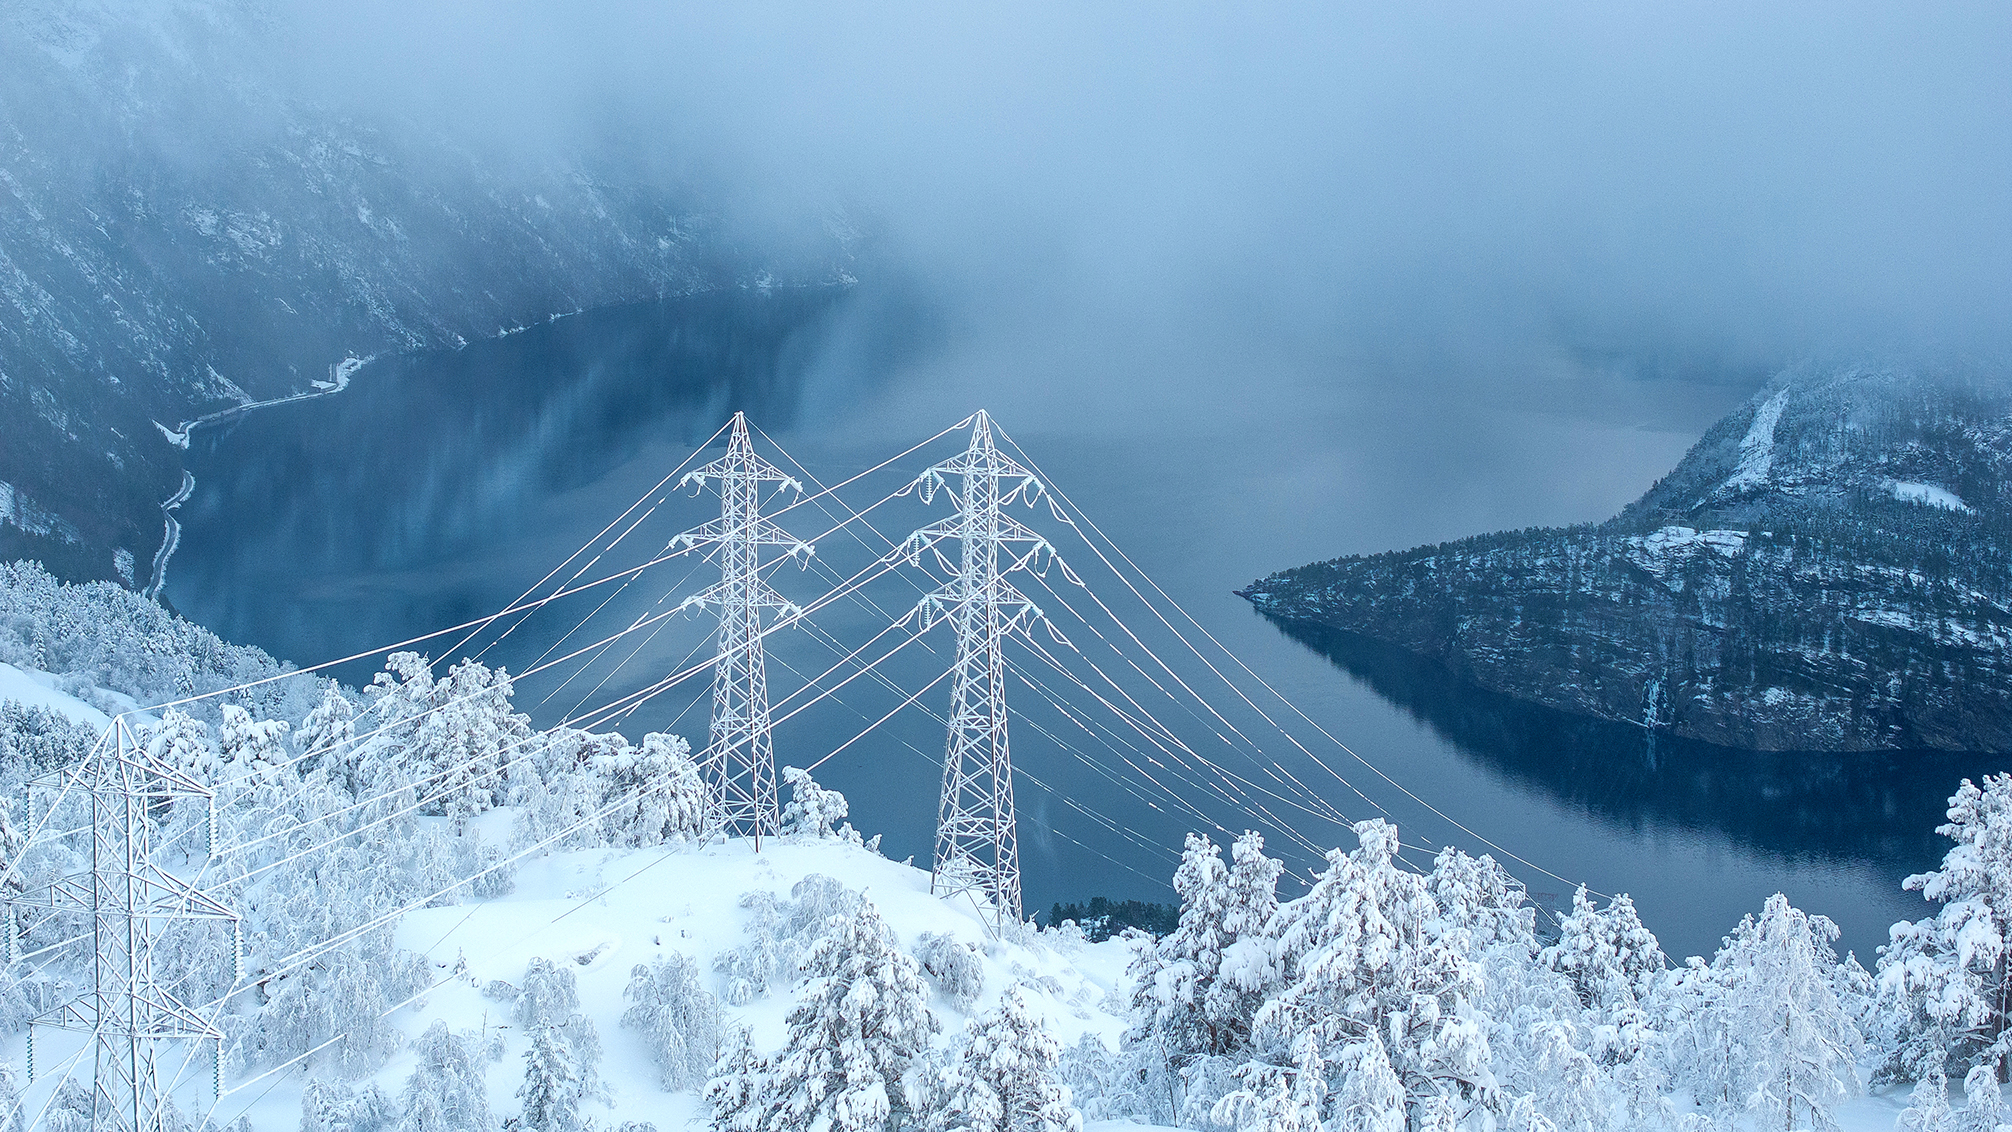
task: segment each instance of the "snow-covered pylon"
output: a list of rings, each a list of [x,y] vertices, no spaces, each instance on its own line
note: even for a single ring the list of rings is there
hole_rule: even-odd
[[[1046,540],[1003,511],[1013,501],[1032,503],[1045,490],[1035,476],[996,447],[990,417],[982,410],[976,414],[967,451],[925,470],[916,482],[923,502],[931,502],[939,489],[954,493],[957,513],[911,534],[905,546],[912,563],[930,552],[953,577],[920,602],[924,628],[948,620],[957,636],[952,670],[952,698],[932,875],[932,891],[943,896],[969,894],[998,924],[1022,919],[1022,898],[1006,709],[1004,642],[1013,632],[1024,632],[1043,617],[1039,608],[1011,584],[1006,575],[1031,567],[1054,551]],[[953,540],[960,546],[955,562],[940,547]]]
[[[186,972],[157,973],[156,948],[171,921],[208,920],[231,933],[240,976],[244,944],[237,914],[214,896],[155,863],[152,842],[153,815],[184,803],[208,806],[214,842],[214,795],[209,787],[152,755],[133,735],[121,715],[82,763],[61,773],[58,781],[33,785],[60,790],[51,807],[70,795],[89,808],[90,869],[11,900],[15,921],[24,922],[33,914],[86,917],[93,954],[91,991],[31,1021],[31,1030],[42,1026],[90,1035],[95,1064],[90,1127],[115,1132],[164,1132],[184,1126],[159,1078],[163,1047],[170,1043],[208,1044],[218,1056],[223,1035],[210,1018],[177,998],[167,987]]]
[[[785,547],[789,555],[806,560],[815,552],[811,544],[795,538],[760,514],[763,485],[773,483],[801,495],[803,485],[754,453],[745,413],[735,412],[727,454],[687,474],[680,484],[701,487],[714,480],[721,500],[721,518],[675,537],[672,547],[714,545],[709,557],[720,568],[720,582],[684,601],[683,606],[714,606],[718,617],[713,706],[708,745],[699,763],[712,800],[707,832],[712,835],[751,837],[758,851],[762,837],[778,833],[780,818],[763,645],[763,611],[776,610],[786,622],[801,610],[770,587],[760,575],[762,547]]]

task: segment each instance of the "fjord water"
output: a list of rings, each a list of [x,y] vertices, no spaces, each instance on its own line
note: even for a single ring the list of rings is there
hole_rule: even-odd
[[[1518,855],[1514,869],[1546,903],[1569,902],[1570,882],[1632,895],[1673,953],[1703,953],[1775,890],[1835,920],[1866,961],[1890,922],[1924,907],[1898,883],[1940,857],[1932,828],[1957,777],[1995,768],[1991,760],[1937,755],[1752,755],[1651,738],[1632,728],[1589,724],[1462,689],[1431,667],[1354,640],[1271,625],[1230,591],[1275,568],[1491,530],[1602,519],[1653,482],[1744,389],[1596,374],[1475,396],[1472,387],[1348,380],[1350,361],[1277,382],[1142,385],[1116,400],[1056,379],[960,365],[941,325],[885,294],[782,290],[715,295],[574,316],[439,354],[375,361],[339,396],[266,411],[197,442],[187,458],[197,481],[165,592],[178,609],[223,635],[306,665],[412,637],[502,609],[643,496],[634,535],[586,568],[588,580],[645,559],[715,506],[711,496],[650,490],[739,408],[826,484],[868,469],[985,404],[1046,474],[1206,628],[1351,752],[1340,750],[1240,676],[1277,731],[1163,635],[1147,642],[1253,740],[1277,771],[1222,738],[1220,722],[1162,699],[1153,711],[1236,778],[1229,790],[1183,774],[1163,755],[1075,724],[1099,711],[1084,693],[1045,703],[1032,683],[1011,689],[1027,908],[1100,894],[1165,899],[1178,847],[1188,829],[1261,827],[1291,866],[1289,893],[1319,860],[1309,847],[1353,844],[1329,811],[1396,819],[1416,865],[1437,845]],[[439,658],[475,654],[521,673],[646,619],[646,628],[520,681],[516,703],[544,727],[636,690],[708,653],[703,615],[660,616],[712,579],[709,566],[680,558],[463,641],[452,634],[415,647]],[[943,684],[816,770],[852,800],[852,820],[895,857],[929,857],[943,734],[920,708],[944,708]],[[914,606],[926,582],[902,570],[816,615],[814,629],[771,636],[770,684],[782,718],[797,687]],[[941,628],[884,666],[897,691],[865,678],[777,726],[778,761],[808,766],[941,673],[948,647]],[[782,567],[773,585],[803,602],[871,563],[887,544],[828,531],[844,514],[823,500],[786,517],[796,535],[821,537],[813,568]],[[609,721],[632,737],[667,728],[703,741],[710,688],[702,675]],[[1088,571],[1094,555],[1043,507],[1022,511],[1135,627],[1152,615]],[[958,448],[956,434],[861,480],[844,498],[864,508]],[[947,511],[909,496],[890,498],[872,518],[894,540]],[[336,668],[345,684],[367,684],[378,660]],[[1071,622],[1063,631],[1091,652],[1094,636]]]

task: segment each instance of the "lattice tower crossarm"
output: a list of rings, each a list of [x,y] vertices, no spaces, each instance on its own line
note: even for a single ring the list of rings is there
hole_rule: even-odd
[[[710,557],[720,569],[720,582],[683,602],[683,606],[713,606],[718,620],[709,742],[699,762],[711,799],[708,834],[751,837],[758,852],[762,838],[779,832],[780,818],[765,669],[763,611],[779,611],[784,622],[800,614],[800,609],[771,588],[762,577],[762,547],[780,547],[807,561],[815,547],[792,536],[761,515],[762,488],[771,482],[801,495],[803,485],[754,453],[744,412],[734,414],[727,454],[686,475],[682,483],[702,487],[709,481],[716,483],[721,503],[721,517],[676,537],[672,546],[713,545]]]
[[[946,897],[967,895],[998,924],[1020,921],[1023,914],[1006,697],[1005,640],[1043,618],[1040,610],[1011,583],[1008,576],[1054,554],[1050,544],[1004,511],[1014,500],[1031,503],[1043,490],[1035,476],[996,447],[989,415],[978,412],[967,451],[924,472],[917,482],[925,503],[941,488],[954,495],[957,513],[910,536],[907,546],[912,562],[928,551],[953,575],[948,582],[924,598],[920,608],[925,626],[949,621],[955,632],[950,715],[932,873],[932,891]],[[951,540],[959,545],[954,562],[942,549]]]
[[[223,1036],[212,1020],[180,1000],[162,983],[154,961],[165,923],[203,919],[229,925],[240,978],[242,965],[242,935],[237,914],[210,894],[160,867],[153,859],[150,816],[165,805],[194,800],[209,808],[209,828],[214,831],[214,795],[207,786],[155,758],[134,738],[123,717],[118,717],[85,762],[64,775],[71,790],[81,790],[91,812],[91,871],[55,880],[46,891],[16,897],[10,920],[19,921],[21,911],[85,915],[90,922],[92,988],[88,995],[34,1019],[29,1025],[89,1034],[95,1056],[91,1127],[119,1132],[161,1132],[182,1125],[160,1083],[161,1046],[168,1042],[206,1041],[219,1053]]]

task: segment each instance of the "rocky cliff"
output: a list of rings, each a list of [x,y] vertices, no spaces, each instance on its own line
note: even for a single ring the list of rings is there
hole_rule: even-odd
[[[285,5],[263,0],[19,0],[0,6],[0,557],[37,556],[68,577],[141,577],[163,534],[159,505],[181,479],[175,426],[230,406],[308,391],[347,359],[460,344],[577,310],[724,288],[844,282],[852,231],[838,220],[781,250],[738,241],[693,191],[657,182],[620,153],[583,151],[530,163],[487,156],[398,120],[362,120],[297,95],[272,63],[290,34]]]
[[[1784,373],[1741,409],[1715,425],[1672,472],[1614,519],[1592,526],[1497,533],[1440,545],[1313,564],[1262,578],[1240,593],[1285,625],[1314,625],[1363,636],[1432,660],[1473,685],[1572,713],[1640,725],[1719,745],[1762,750],[2012,750],[2012,390],[1994,382],[1876,370]]]

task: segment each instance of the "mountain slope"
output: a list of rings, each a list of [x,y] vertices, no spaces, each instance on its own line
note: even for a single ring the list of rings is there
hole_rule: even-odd
[[[508,165],[397,121],[361,121],[293,94],[272,64],[290,35],[283,6],[255,0],[160,0],[121,6],[82,0],[30,0],[0,8],[0,436],[0,559],[34,554],[69,576],[128,578],[134,560],[142,573],[162,534],[157,506],[179,482],[178,454],[159,430],[219,409],[306,391],[346,359],[460,343],[581,309],[728,287],[844,281],[849,229],[813,234],[793,252],[742,245],[696,195],[601,153]]]
[[[1315,624],[1368,637],[1434,660],[1475,685],[1568,712],[1650,726],[1711,743],[1761,750],[2012,749],[2012,425],[2012,392],[1988,382],[1865,370],[1786,373],[1709,431],[1670,474],[1613,520],[1590,526],[1505,532],[1394,553],[1337,559],[1274,574],[1241,591],[1259,610],[1286,624]]]

